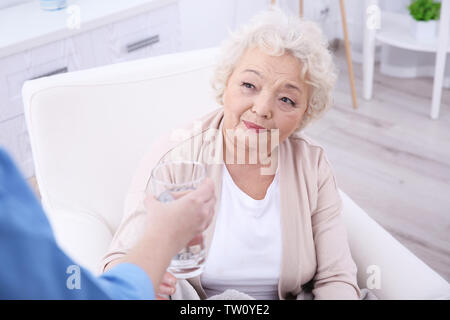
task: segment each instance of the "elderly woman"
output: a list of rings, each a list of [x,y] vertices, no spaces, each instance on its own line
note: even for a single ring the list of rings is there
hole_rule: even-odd
[[[106,269],[127,252],[139,235],[145,211],[142,207],[142,200],[151,170],[154,166],[176,156],[185,159],[201,161],[207,164],[207,175],[214,180],[217,200],[214,220],[205,233],[207,258],[203,274],[187,280],[203,300],[229,289],[235,289],[257,299],[301,299],[311,292],[315,299],[360,299],[361,293],[356,280],[357,269],[350,252],[342,216],[342,204],[333,172],[322,147],[304,135],[301,130],[325,112],[332,104],[331,94],[336,78],[332,57],[320,29],[313,23],[287,16],[278,9],[272,9],[257,16],[247,25],[237,30],[223,46],[221,59],[217,63],[213,85],[219,103],[223,106],[187,127],[183,139],[163,138],[143,160],[135,176],[125,204],[125,215],[102,265]]]

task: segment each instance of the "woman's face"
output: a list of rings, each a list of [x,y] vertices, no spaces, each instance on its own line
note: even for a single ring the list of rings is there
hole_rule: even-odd
[[[239,138],[239,131],[241,135],[261,133],[255,125],[268,130],[278,129],[279,139],[278,143],[282,142],[296,130],[307,108],[308,87],[301,78],[301,62],[289,53],[277,57],[268,55],[258,48],[254,47],[249,49],[244,53],[227,82],[223,97],[224,107],[224,132],[232,132]]]

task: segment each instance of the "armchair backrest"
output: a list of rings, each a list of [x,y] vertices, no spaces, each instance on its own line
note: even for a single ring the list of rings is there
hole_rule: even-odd
[[[210,83],[217,47],[193,52],[179,53],[143,59],[28,81],[24,84],[23,91],[26,118],[33,154],[36,176],[41,193],[42,202],[51,219],[54,213],[68,210],[80,212],[93,216],[103,222],[113,234],[121,220],[124,196],[139,161],[156,137],[218,107],[213,96]]]

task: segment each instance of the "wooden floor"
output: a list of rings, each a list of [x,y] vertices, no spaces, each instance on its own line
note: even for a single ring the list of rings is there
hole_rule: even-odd
[[[339,187],[372,217],[398,240],[448,281],[450,281],[450,90],[444,89],[439,120],[431,120],[429,116],[432,90],[432,78],[401,79],[381,75],[376,65],[372,101],[365,101],[362,97],[362,65],[354,63],[354,69],[359,108],[355,110],[352,106],[346,61],[342,46],[336,51],[336,61],[340,70],[335,97],[335,105],[324,117],[305,130],[308,135],[323,145],[334,169]]]
[[[444,90],[442,102],[440,120],[429,119],[432,85],[432,78],[400,79],[381,75],[376,67],[373,99],[369,101],[362,100],[362,65],[354,64],[359,107],[356,111],[352,108],[347,69],[344,53],[341,46],[336,53],[336,61],[340,69],[340,73],[335,94],[335,106],[321,119],[306,130],[307,134],[323,145],[335,171],[339,187],[372,217],[398,240],[448,281],[450,281],[450,90]],[[35,178],[29,180],[37,193]]]

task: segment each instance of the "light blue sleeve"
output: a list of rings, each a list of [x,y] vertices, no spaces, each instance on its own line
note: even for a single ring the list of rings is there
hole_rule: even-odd
[[[146,272],[137,265],[129,263],[121,263],[107,271],[103,275],[98,278],[99,282],[99,285],[103,287],[105,292],[107,292],[112,299],[116,300],[123,299],[146,300],[153,300],[155,297],[152,283]]]
[[[39,202],[6,153],[0,147],[0,299],[93,299],[97,300],[116,299],[155,299],[152,284],[146,273],[135,264],[121,264],[111,269],[100,277],[96,277],[86,269],[80,267],[60,249],[56,242],[48,220]],[[78,271],[79,286],[71,286],[69,279],[71,275],[69,271],[74,265]]]

